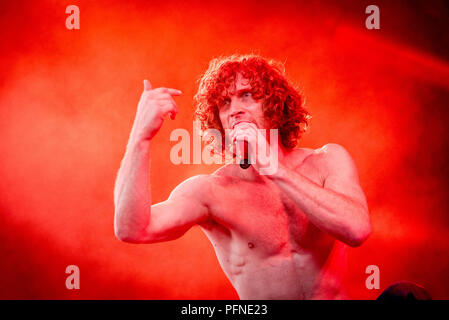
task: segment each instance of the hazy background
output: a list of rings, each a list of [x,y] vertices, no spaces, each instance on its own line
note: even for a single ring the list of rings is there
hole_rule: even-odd
[[[184,128],[192,132],[193,101],[198,79],[211,58],[221,55],[253,52],[285,62],[288,78],[305,91],[307,108],[312,116],[311,127],[300,143],[301,147],[317,148],[329,142],[342,144],[354,156],[371,211],[373,234],[361,247],[349,250],[349,291],[355,299],[374,299],[390,284],[401,279],[421,283],[437,299],[449,299],[449,248],[448,125],[449,71],[448,4],[444,1],[227,1],[223,4],[207,1],[92,1],[0,1],[0,299],[237,299],[237,294],[221,270],[212,247],[197,226],[177,241],[150,245],[125,244],[116,239],[113,232],[113,187],[133,121],[145,77],[155,85],[180,89],[185,93],[177,99],[180,111],[175,121],[167,120],[152,144],[152,194],[155,202],[164,201],[174,187],[192,175],[212,172],[218,167],[202,165],[173,165],[169,160],[170,149],[175,143],[169,141],[169,133],[176,128]],[[81,272],[81,290],[65,289],[65,267],[71,264],[79,265]],[[81,13],[81,29],[69,31],[65,26],[65,7],[70,4],[78,5]],[[381,290],[367,290],[365,268],[371,264],[379,265]],[[371,3],[380,7],[380,30],[367,30],[365,9]]]

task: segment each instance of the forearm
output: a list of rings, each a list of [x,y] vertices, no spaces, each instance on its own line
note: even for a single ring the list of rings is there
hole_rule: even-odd
[[[150,172],[150,140],[138,139],[132,132],[117,176],[114,192],[115,215],[114,226],[116,235],[119,239],[136,238],[143,234],[144,230],[149,223],[150,216],[151,202],[150,183],[149,178]]]
[[[370,231],[370,225],[366,218],[368,216],[366,207],[362,204],[355,201],[344,195],[323,187],[310,180],[299,173],[282,166],[280,166],[276,174],[269,176],[294,202],[307,216],[311,222],[323,231],[348,244],[356,246],[362,242]]]

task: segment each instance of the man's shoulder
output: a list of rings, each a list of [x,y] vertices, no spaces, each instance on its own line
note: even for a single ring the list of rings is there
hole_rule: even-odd
[[[178,185],[171,193],[193,196],[191,197],[203,197],[213,186],[213,185],[217,183],[217,179],[221,176],[215,173],[209,174],[199,174],[188,178]]]
[[[310,156],[314,157],[315,158],[323,158],[332,159],[332,158],[344,156],[349,154],[347,150],[342,146],[336,143],[328,143],[320,147],[315,149],[309,148],[300,148],[302,149]]]
[[[347,150],[342,146],[338,144],[334,143],[328,143],[320,147],[315,149],[311,148],[300,148],[295,150],[297,153],[297,159],[296,163],[299,165],[306,163],[319,167],[322,169],[325,167],[332,166],[332,164],[351,161],[352,159]]]
[[[315,153],[324,157],[329,160],[346,160],[351,157],[350,156],[349,152],[341,145],[334,143],[327,143],[322,147],[318,149],[315,150]]]
[[[316,161],[324,169],[329,173],[332,172],[339,172],[352,171],[356,169],[355,163],[352,157],[348,151],[341,145],[334,143],[329,143],[319,148],[314,150],[314,153]]]
[[[172,192],[170,196],[173,197],[183,196],[192,197],[201,197],[202,192],[207,185],[209,179],[209,175],[203,174],[199,174],[186,179],[177,186]]]
[[[237,165],[233,164],[225,164],[219,168],[210,175],[210,178],[217,179],[217,178],[221,178],[235,176],[238,171]]]

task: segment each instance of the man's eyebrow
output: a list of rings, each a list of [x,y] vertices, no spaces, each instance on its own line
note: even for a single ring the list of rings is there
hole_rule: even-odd
[[[236,93],[238,97],[239,96],[240,96],[244,94],[245,93],[251,93],[252,90],[251,87],[246,87],[248,88],[243,88],[239,90],[238,89]]]
[[[230,99],[230,96],[233,95],[241,96],[242,95],[245,93],[250,93],[252,92],[252,88],[251,87],[247,87],[238,90],[234,92],[230,91],[226,91],[228,92],[222,94],[222,98],[225,99]]]

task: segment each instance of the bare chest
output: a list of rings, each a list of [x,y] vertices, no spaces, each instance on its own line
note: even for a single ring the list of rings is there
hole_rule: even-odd
[[[244,255],[253,254],[263,257],[278,255],[289,255],[293,252],[299,252],[316,246],[327,239],[326,235],[309,222],[306,214],[286,195],[282,191],[277,184],[267,177],[260,176],[256,179],[219,179],[213,187],[214,201],[210,209],[214,220],[216,224],[209,226],[206,233],[216,248],[222,250]],[[318,170],[313,166],[306,164],[297,171],[318,184],[322,183]]]

